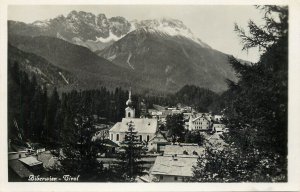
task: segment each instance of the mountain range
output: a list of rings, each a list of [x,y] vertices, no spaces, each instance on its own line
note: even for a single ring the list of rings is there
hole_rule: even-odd
[[[235,73],[228,61],[228,55],[214,49],[194,35],[190,29],[181,21],[169,18],[129,21],[122,17],[114,17],[108,18],[103,14],[96,15],[81,11],[72,11],[66,16],[61,15],[52,19],[30,23],[26,23],[15,21],[8,21],[9,42],[11,46],[21,51],[36,55],[43,58],[53,65],[70,73],[77,82],[77,87],[84,89],[90,89],[99,87],[103,85],[112,89],[119,86],[126,88],[133,87],[138,92],[146,92],[171,93],[176,91],[185,85],[192,84],[218,92],[227,90],[226,79],[237,81]],[[12,53],[9,57],[15,57]]]

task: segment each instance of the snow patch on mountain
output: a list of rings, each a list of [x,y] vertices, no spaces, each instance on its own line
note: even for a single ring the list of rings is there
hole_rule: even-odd
[[[63,40],[68,41],[67,39],[62,36],[58,31],[56,36],[58,36],[56,37]]]
[[[126,61],[129,66],[134,70],[134,66],[130,63],[130,59],[132,55],[131,51],[128,56],[127,61]]]
[[[66,84],[70,84],[69,83],[65,76],[60,72],[59,73],[59,74],[63,79],[66,83]]]
[[[99,41],[103,43],[107,43],[113,41],[117,41],[126,35],[122,35],[119,37],[109,31],[109,36],[106,38],[100,37],[96,37],[96,42],[100,42]]]
[[[29,65],[26,65],[26,68],[30,71],[36,74],[37,74],[41,75],[46,76],[39,68]]]
[[[45,27],[48,27],[50,23],[49,20],[44,20],[42,21],[36,21],[31,24],[33,25],[41,28]]]
[[[133,20],[129,22],[126,18],[119,16],[108,18],[103,14],[96,15],[92,13],[81,11],[71,11],[66,17],[62,15],[56,17],[52,19],[38,21],[28,24],[39,29],[39,33],[50,32],[55,36],[64,40],[67,40],[76,44],[87,47],[94,51],[94,49],[100,50],[109,45],[104,45],[106,44],[115,42],[134,30],[144,29],[151,33],[155,33],[164,36],[175,36],[187,38],[206,48],[211,48],[203,42],[195,35],[192,32],[182,21],[176,19],[170,18],[149,19],[143,20]],[[97,48],[100,42],[105,44],[100,46],[100,49]],[[64,33],[64,37],[60,36]]]
[[[165,73],[167,73],[171,71],[172,67],[169,65],[167,65],[165,69]]]
[[[116,54],[113,55],[107,58],[107,60],[113,61],[116,57]]]
[[[182,21],[176,19],[166,18],[160,18],[162,19],[145,20],[139,21],[135,20],[131,22],[131,30],[133,30],[141,28],[151,33],[154,33],[162,35],[177,36],[181,36],[189,39],[199,44],[203,47],[207,48],[211,48],[208,45],[201,41],[198,37],[193,34],[191,30],[184,25]]]
[[[203,47],[209,48],[209,47],[197,38],[189,29],[175,28],[168,26],[162,25],[160,25],[149,32],[151,32],[157,33],[155,32],[159,31],[163,33],[172,36],[182,36],[186,38],[190,39],[199,44]]]

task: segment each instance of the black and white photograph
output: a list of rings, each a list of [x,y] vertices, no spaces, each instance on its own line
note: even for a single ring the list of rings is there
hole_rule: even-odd
[[[290,98],[291,85],[295,86],[295,81],[291,80],[290,37],[291,10],[290,1],[283,1],[279,4],[269,2],[265,4],[133,4],[77,4],[27,4],[23,3],[7,4],[7,17],[3,22],[7,33],[1,43],[7,45],[5,76],[6,95],[5,128],[3,160],[6,166],[4,175],[9,186],[28,183],[32,186],[41,183],[97,184],[122,183],[159,185],[159,183],[190,184],[262,183],[284,185],[295,179],[290,170],[298,168],[290,166],[290,160],[299,157],[292,154],[289,146],[295,141],[288,136],[292,128],[290,108],[292,104]]]

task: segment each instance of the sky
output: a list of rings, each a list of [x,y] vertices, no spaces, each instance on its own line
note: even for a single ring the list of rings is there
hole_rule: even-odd
[[[214,49],[218,50],[225,53],[230,54],[238,58],[253,62],[257,62],[260,54],[258,49],[251,49],[248,51],[242,51],[242,45],[240,39],[234,31],[234,23],[236,23],[247,31],[247,24],[251,18],[258,25],[263,25],[262,13],[253,6],[245,5],[21,5],[9,5],[8,10],[8,19],[28,23],[38,20],[43,20],[53,18],[61,14],[65,16],[72,10],[91,12],[95,14],[104,13],[107,17],[122,16],[130,21],[135,19],[139,20],[159,18],[172,18],[180,20],[198,37],[203,41],[208,44]]]

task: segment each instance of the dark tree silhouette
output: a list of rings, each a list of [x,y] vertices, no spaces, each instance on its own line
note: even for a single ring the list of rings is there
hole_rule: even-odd
[[[119,158],[119,163],[116,168],[116,169],[121,176],[124,181],[134,181],[134,178],[142,173],[143,164],[142,157],[145,153],[146,151],[145,147],[142,142],[140,142],[138,138],[137,133],[134,129],[134,125],[131,121],[128,125],[128,131],[126,132],[125,139],[121,144],[121,148],[122,150],[123,151],[119,152],[118,160]]]
[[[229,81],[230,89],[224,94],[226,121],[229,132],[225,137],[230,146],[221,151],[209,149],[202,159],[200,158],[194,172],[194,181],[253,181],[260,182],[287,181],[287,111],[288,63],[288,8],[276,6],[258,6],[257,8],[264,11],[265,26],[260,27],[251,21],[249,23],[249,35],[236,25],[235,30],[241,38],[245,50],[255,47],[259,47],[262,52],[259,62],[250,65],[241,63],[238,59],[231,57],[230,62],[236,71],[239,77],[238,83]]]
[[[181,112],[180,114],[168,115],[166,118],[166,128],[168,132],[168,137],[171,137],[173,143],[177,141],[182,142],[184,139],[184,126],[183,115]]]

